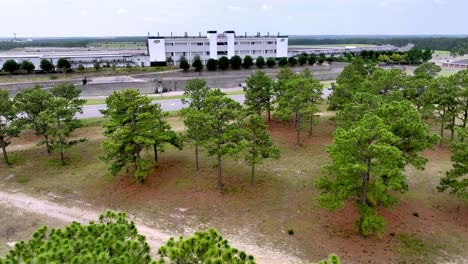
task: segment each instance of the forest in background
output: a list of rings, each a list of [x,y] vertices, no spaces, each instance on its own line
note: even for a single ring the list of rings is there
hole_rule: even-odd
[[[468,36],[376,36],[319,36],[295,35],[289,37],[289,45],[322,45],[345,44],[359,44],[380,45],[389,44],[397,46],[403,46],[409,43],[413,43],[416,47],[421,49],[442,50],[449,51],[454,55],[461,55],[468,54]],[[147,37],[144,36],[127,37],[102,37],[104,38],[90,37],[60,38],[35,38],[31,41],[21,42],[14,42],[6,38],[0,39],[0,50],[8,50],[17,48],[32,47],[88,47],[94,44],[104,43],[123,42],[144,43]]]

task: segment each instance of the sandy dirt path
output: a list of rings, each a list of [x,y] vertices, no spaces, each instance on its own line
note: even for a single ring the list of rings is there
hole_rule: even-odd
[[[82,223],[86,223],[90,221],[97,221],[99,214],[96,210],[81,208],[74,206],[68,206],[47,200],[34,197],[21,193],[17,193],[0,191],[0,203],[8,206],[12,206],[22,210],[65,222],[70,222],[74,221]],[[248,239],[240,237],[231,237],[227,237],[233,246],[255,256],[256,262],[260,264],[264,263],[273,264],[296,263],[303,263],[300,259],[269,247],[261,247],[247,243]],[[137,225],[139,232],[146,237],[148,242],[154,250],[160,247],[171,237],[177,237],[181,234],[169,234],[163,231],[158,230],[143,223],[136,218],[132,219]]]

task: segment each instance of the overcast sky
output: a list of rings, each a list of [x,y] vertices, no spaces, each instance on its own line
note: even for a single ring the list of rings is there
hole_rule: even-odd
[[[149,31],[152,35],[173,33],[179,35],[187,32],[194,35],[207,30],[234,30],[242,34],[246,31],[254,35],[257,31],[295,35],[318,35],[399,34],[468,34],[468,0],[231,0],[85,0],[0,0],[0,37],[8,37],[16,33],[20,37],[103,36],[125,36],[146,35]]]

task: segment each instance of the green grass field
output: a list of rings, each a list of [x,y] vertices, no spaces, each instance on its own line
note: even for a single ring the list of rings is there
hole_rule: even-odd
[[[6,168],[0,164],[0,187],[4,190],[13,190],[36,195],[57,195],[60,201],[77,204],[77,201],[101,208],[111,208],[137,215],[164,229],[179,232],[186,230],[214,227],[226,235],[242,236],[251,243],[277,248],[286,252],[292,252],[308,262],[321,260],[331,252],[337,253],[345,263],[366,263],[384,259],[386,263],[438,263],[450,260],[450,255],[468,257],[468,232],[466,224],[467,205],[446,193],[438,193],[436,189],[440,179],[451,166],[448,147],[426,151],[425,156],[430,160],[424,171],[407,168],[410,191],[404,194],[395,194],[400,201],[398,205],[381,211],[389,223],[383,236],[363,239],[356,235],[354,224],[356,213],[352,204],[335,212],[330,212],[319,207],[314,200],[317,194],[314,182],[323,175],[323,167],[329,160],[325,147],[332,142],[332,136],[335,126],[329,119],[334,113],[325,111],[327,105],[322,105],[323,114],[311,138],[303,133],[300,147],[294,146],[295,134],[293,123],[268,122],[270,135],[281,150],[282,157],[276,161],[267,161],[258,167],[255,186],[250,186],[250,169],[242,158],[230,157],[223,160],[224,193],[220,195],[216,190],[216,170],[213,166],[215,161],[202,150],[200,171],[195,173],[194,150],[188,143],[182,151],[170,147],[161,153],[159,167],[154,169],[143,185],[138,185],[123,173],[114,178],[109,175],[106,165],[98,157],[100,143],[103,139],[101,124],[102,120],[96,119],[89,120],[87,126],[78,130],[77,135],[88,137],[88,141],[73,148],[66,153],[68,165],[60,167],[57,155],[46,156],[44,147],[34,146],[38,139],[31,132],[27,132],[10,146],[13,165]],[[174,115],[167,120],[176,131],[184,131],[183,122]],[[18,223],[2,221],[0,231]],[[24,233],[14,233],[9,240],[24,238]],[[151,150],[143,154],[148,161],[152,160]],[[5,244],[0,244],[0,252],[5,252]],[[294,235],[288,235],[288,229],[294,230]]]

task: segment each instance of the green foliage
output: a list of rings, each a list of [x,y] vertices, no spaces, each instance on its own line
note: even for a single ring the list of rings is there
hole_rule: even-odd
[[[222,56],[218,61],[218,65],[219,69],[223,70],[227,70],[229,68],[230,62],[228,58],[226,56]]]
[[[188,61],[185,56],[182,56],[180,59],[179,63],[179,67],[185,71],[188,71],[190,67],[190,65]]]
[[[98,62],[96,62],[96,64],[95,62],[93,66],[96,71],[99,71],[101,68],[101,64]]]
[[[258,70],[249,77],[246,82],[246,86],[243,88],[245,93],[245,100],[244,104],[252,111],[260,115],[264,111],[268,111],[268,115],[270,116],[270,111],[272,102],[273,94],[273,81],[264,71]]]
[[[218,61],[214,59],[210,58],[210,60],[209,58],[206,64],[206,66],[209,71],[216,71],[218,67]]]
[[[169,144],[181,150],[182,148],[182,140],[177,133],[172,130],[171,127],[164,119],[168,114],[163,112],[159,104],[155,104],[152,109],[153,121],[151,124],[150,130],[153,136],[153,140],[154,157],[157,166],[158,160],[158,152],[165,152],[165,146]]]
[[[23,125],[18,115],[18,112],[14,104],[13,100],[10,99],[8,90],[4,89],[0,89],[0,148],[2,149],[4,161],[8,166],[10,163],[6,150],[7,146],[11,145],[11,141],[14,137],[18,137],[23,127]]]
[[[253,66],[253,58],[249,55],[247,55],[246,57],[245,55],[242,66],[246,69],[248,69]]]
[[[69,60],[65,58],[59,58],[57,62],[57,68],[63,71],[64,72],[66,72],[71,69],[71,64]]]
[[[245,159],[251,168],[251,185],[254,185],[255,166],[260,163],[265,159],[279,159],[280,155],[279,149],[275,146],[273,144],[267,131],[267,127],[264,123],[263,119],[258,114],[255,114],[248,116],[245,122],[243,132],[244,132],[245,146],[246,150]]]
[[[40,63],[40,67],[44,72],[49,73],[53,71],[55,67],[54,66],[50,60],[46,59],[41,59]]]
[[[425,111],[433,116],[440,125],[440,131],[441,145],[443,142],[445,128],[449,128],[451,132],[451,140],[453,143],[457,116],[458,116],[460,110],[459,105],[460,105],[459,100],[462,91],[452,77],[441,76],[430,83],[424,94],[424,99]]]
[[[441,69],[441,67],[432,63],[423,63],[415,69],[414,74],[417,78],[429,79],[433,79],[434,78],[440,73]]]
[[[122,91],[116,91],[106,99],[107,109],[101,111],[107,119],[104,125],[104,135],[108,138],[101,144],[105,154],[100,158],[110,164],[109,170],[113,176],[123,169],[131,165],[134,169],[133,175],[140,184],[147,175],[149,169],[146,161],[142,159],[140,154],[143,149],[153,147],[155,143],[155,133],[159,133],[155,129],[161,114],[160,106],[152,103],[150,98],[139,93],[139,91],[127,89]]]
[[[278,63],[278,64],[280,67],[284,67],[288,65],[288,59],[286,58],[281,58]]]
[[[194,108],[198,110],[202,110],[204,106],[204,101],[207,95],[210,91],[210,89],[207,85],[206,81],[205,80],[196,78],[191,80],[187,81],[186,86],[184,92],[184,97],[186,98],[181,99],[183,104],[188,104],[190,108]]]
[[[417,48],[413,48],[407,52],[407,62],[410,64],[419,64],[422,60],[423,51],[421,49]]]
[[[6,61],[5,61],[2,67],[2,71],[8,72],[8,73],[12,74],[19,70],[20,68],[20,64],[19,64],[14,60],[10,59]]]
[[[308,59],[307,55],[300,55],[298,59],[298,61],[299,65],[303,66],[304,65],[307,63]]]
[[[364,87],[366,87],[364,82],[369,75],[374,71],[374,67],[371,65],[367,65],[361,60],[354,60],[351,64],[346,66],[337,78],[337,80],[333,88],[333,92],[329,99],[329,110],[340,110],[351,100],[354,93],[362,91],[366,91]]]
[[[98,264],[113,263],[117,264],[132,263],[139,263],[143,264],[154,263],[151,259],[149,246],[146,242],[144,236],[139,235],[134,223],[128,221],[124,213],[107,212],[99,217],[99,222],[96,223],[92,222],[86,225],[75,222],[62,229],[53,229],[49,231],[46,226],[37,230],[29,241],[25,242],[18,242],[10,252],[6,255],[4,259],[0,259],[0,263],[84,263],[94,263]]]
[[[51,151],[60,153],[62,165],[65,165],[64,155],[64,151],[81,142],[85,142],[85,138],[71,139],[73,131],[77,128],[81,127],[81,122],[75,117],[77,113],[81,113],[83,106],[87,101],[79,98],[81,91],[72,84],[61,84],[51,89],[51,92],[53,96],[49,103],[48,107],[39,114],[39,119],[47,126],[44,133],[47,143],[43,139],[42,144],[47,144]]]
[[[317,80],[311,77],[310,70],[306,69],[299,75],[294,75],[290,76],[285,79],[283,77],[279,79],[277,86],[277,100],[278,106],[275,115],[279,117],[282,120],[286,121],[291,120],[294,115],[295,126],[297,134],[296,139],[296,144],[300,145],[300,132],[304,120],[309,120],[309,132],[311,133],[314,115],[318,112],[317,105],[320,102],[323,85]]]
[[[187,97],[187,99],[182,99],[182,104],[189,104],[189,107],[181,110],[180,114],[184,122],[186,130],[186,138],[193,142],[195,146],[196,170],[200,169],[199,168],[198,155],[198,147],[202,145],[205,139],[206,134],[204,123],[205,125],[205,116],[202,111],[205,107],[205,100],[210,90],[205,81],[201,79],[194,79],[188,81],[183,95]]]
[[[235,55],[233,56],[232,56],[230,60],[229,60],[231,68],[236,70],[240,68],[242,64],[242,60],[240,56],[236,55]]]
[[[33,129],[36,135],[44,137],[44,141],[46,145],[48,154],[52,153],[51,152],[48,137],[46,132],[49,130],[49,124],[45,120],[41,118],[41,113],[47,110],[50,104],[53,99],[53,95],[49,92],[40,88],[40,86],[35,86],[21,91],[14,97],[15,106],[20,114],[21,118],[28,128]]]
[[[427,62],[432,59],[432,55],[433,53],[431,49],[426,49],[422,52],[421,57],[421,58],[423,62]]]
[[[196,232],[192,237],[186,238],[181,237],[176,241],[173,237],[163,246],[157,251],[161,258],[160,263],[178,264],[181,263],[214,263],[253,264],[255,263],[253,256],[248,255],[244,252],[230,246],[227,240],[211,228],[208,232]]]
[[[27,60],[23,60],[20,65],[20,69],[28,73],[29,74],[33,72],[35,68],[35,65],[31,62]]]
[[[202,111],[203,129],[204,133],[206,133],[204,146],[208,151],[208,155],[217,157],[218,177],[218,191],[222,192],[222,182],[221,167],[222,157],[226,155],[232,155],[238,153],[242,150],[242,146],[241,142],[242,138],[242,133],[240,125],[240,121],[242,106],[237,102],[228,97],[218,89],[209,92],[205,99],[205,107]]]
[[[340,258],[336,255],[333,254],[329,256],[328,259],[320,261],[318,264],[341,264],[341,262]]]
[[[256,60],[256,66],[261,69],[262,68],[266,65],[265,58],[263,56],[259,56]]]
[[[396,203],[396,199],[391,196],[392,191],[406,192],[407,188],[407,180],[404,171],[405,158],[403,153],[394,145],[401,139],[392,133],[391,128],[386,122],[375,114],[369,113],[348,129],[338,128],[334,135],[334,143],[327,148],[331,161],[326,168],[328,175],[317,181],[317,186],[322,192],[317,198],[318,203],[323,207],[333,210],[343,207],[347,200],[356,200],[356,205],[359,210],[360,218],[357,222],[360,234],[367,235],[381,232],[385,221],[375,212],[378,206],[388,207]]]
[[[268,58],[266,63],[269,68],[273,68],[276,64],[276,59],[272,57],[270,57]]]
[[[83,72],[85,71],[85,66],[84,68],[83,64],[79,64],[77,68],[77,71],[82,73]]]
[[[296,58],[295,57],[291,57],[289,58],[288,59],[288,64],[293,67],[298,63]]]
[[[198,56],[195,56],[193,60],[192,67],[196,68],[195,69],[195,71],[199,72],[203,70],[203,64],[200,58],[200,56],[196,55]]]
[[[309,65],[314,65],[317,61],[317,56],[313,54],[309,56],[307,60],[308,60]]]
[[[459,197],[467,201],[468,201],[468,135],[468,128],[456,128],[459,135],[459,141],[453,142],[451,147],[452,153],[451,159],[453,163],[453,168],[447,172],[445,177],[441,179],[439,188],[437,189],[442,192],[449,189],[451,194],[457,195]]]

